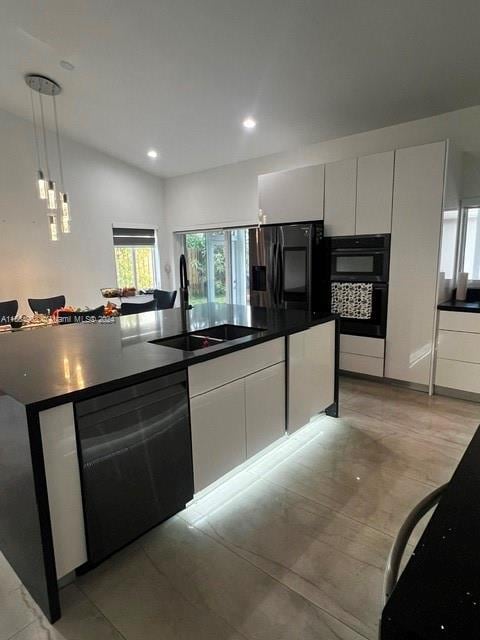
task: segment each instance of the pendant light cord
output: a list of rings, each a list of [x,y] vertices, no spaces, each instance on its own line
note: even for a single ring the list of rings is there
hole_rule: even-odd
[[[53,95],[54,120],[55,120],[56,135],[57,149],[59,165],[60,178],[60,182],[61,190],[64,191],[64,180],[63,165],[61,149],[60,137],[58,123],[58,119],[56,101],[56,97],[57,96]]]
[[[45,124],[43,104],[42,95],[40,92],[40,105],[43,137],[45,153],[46,167],[47,171],[48,179],[51,180],[51,176],[48,157],[48,153],[47,138]]]
[[[35,144],[38,166],[38,170],[41,170],[41,162],[40,149],[38,137],[38,131],[35,112],[33,90],[30,88],[31,105],[32,109],[33,128]]]

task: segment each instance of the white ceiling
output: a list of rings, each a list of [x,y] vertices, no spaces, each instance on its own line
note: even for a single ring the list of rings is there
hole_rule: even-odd
[[[72,137],[160,175],[171,176],[267,154],[310,143],[406,121],[480,103],[480,2],[473,0],[2,0],[0,10],[0,107],[30,118],[30,98],[22,76],[29,71],[50,75],[65,87],[58,101],[62,129]],[[251,113],[259,122],[253,133],[242,130],[241,121]],[[146,151],[153,146],[161,155],[155,162],[146,157]],[[62,59],[72,62],[76,69],[70,73],[58,65]]]

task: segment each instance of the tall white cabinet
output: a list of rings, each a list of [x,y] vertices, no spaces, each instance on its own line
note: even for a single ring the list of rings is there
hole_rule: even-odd
[[[393,151],[358,157],[357,178],[357,192],[355,226],[356,235],[375,234],[385,234],[391,232],[392,203],[393,189],[394,155]]]
[[[259,207],[267,218],[267,223],[277,223],[296,222],[312,220],[321,220],[324,216],[324,177],[325,169],[323,164],[319,164],[295,169],[266,174],[258,176],[259,202]]]
[[[433,351],[437,277],[443,201],[446,141],[396,150],[392,226],[387,333],[385,360],[385,377],[421,385],[429,385]]]
[[[325,168],[325,232],[326,236],[355,235],[355,228],[356,189],[357,177],[357,158],[351,158],[327,164]]]

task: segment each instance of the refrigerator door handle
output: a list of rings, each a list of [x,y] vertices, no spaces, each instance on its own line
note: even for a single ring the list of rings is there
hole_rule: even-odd
[[[284,301],[283,282],[284,284],[283,261],[283,248],[280,244],[277,249],[277,290],[278,304],[282,305]]]
[[[277,282],[278,278],[277,267],[277,256],[278,246],[275,242],[272,249],[272,261],[271,265],[272,279],[272,294],[274,306],[277,306],[278,302],[277,291]]]

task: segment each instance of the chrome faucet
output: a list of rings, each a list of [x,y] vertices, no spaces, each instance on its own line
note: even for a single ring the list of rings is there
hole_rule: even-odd
[[[180,304],[182,319],[182,328],[185,333],[187,329],[187,311],[193,308],[189,303],[189,283],[187,275],[187,270],[186,259],[184,253],[180,257]]]

